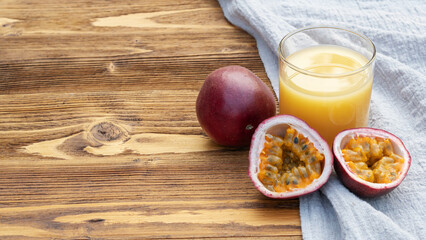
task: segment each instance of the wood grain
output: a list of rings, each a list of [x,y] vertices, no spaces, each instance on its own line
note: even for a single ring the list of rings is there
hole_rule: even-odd
[[[301,238],[298,200],[274,200],[266,198],[255,189],[248,176],[248,149],[225,148],[214,143],[205,135],[198,123],[195,112],[195,100],[207,74],[219,67],[235,64],[247,67],[269,84],[253,38],[227,22],[217,2],[205,0],[153,1],[52,1],[18,1],[4,0],[0,5],[0,239],[138,239],[142,238],[171,239],[246,239]]]

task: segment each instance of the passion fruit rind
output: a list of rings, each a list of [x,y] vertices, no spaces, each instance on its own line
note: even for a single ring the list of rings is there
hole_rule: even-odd
[[[272,91],[263,81],[250,70],[244,67],[235,65],[231,65],[216,69],[207,76],[201,88],[196,101],[196,114],[201,127],[208,136],[214,141],[220,145],[231,147],[245,147],[250,144],[252,135],[260,122],[276,114],[276,102]]]
[[[256,188],[267,197],[285,199],[298,197],[315,191],[322,187],[328,179],[332,171],[333,157],[327,142],[313,129],[308,126],[305,122],[293,116],[287,115],[278,115],[267,119],[260,124],[253,135],[251,145],[249,156],[250,163],[249,168],[249,175]],[[309,151],[313,147],[318,153],[313,152],[307,155],[314,156],[321,156],[318,161],[313,161],[312,158],[306,158],[302,161],[295,157],[285,160],[289,156],[279,152],[283,150],[289,154],[297,155],[295,148],[303,151],[307,149],[310,144]],[[276,172],[281,171],[279,184],[265,184],[261,182],[263,172],[267,167],[269,172]],[[261,154],[264,154],[265,145],[272,164],[262,164]],[[308,173],[307,166],[312,169],[316,162],[320,163],[318,167],[317,171],[311,171],[307,178],[303,177],[298,178],[297,175],[304,175]],[[293,182],[294,179],[301,180],[302,184]],[[291,132],[294,130],[293,134],[288,134],[287,131]],[[288,165],[283,161],[289,161]],[[283,186],[287,186],[283,189],[279,189]],[[293,177],[290,178],[290,172]],[[268,176],[266,179],[271,180]],[[278,179],[276,174],[275,179]]]
[[[335,158],[334,164],[334,168],[342,183],[351,191],[361,197],[376,197],[388,193],[397,187],[404,179],[407,173],[411,163],[411,158],[409,153],[400,139],[394,135],[384,130],[372,128],[358,128],[354,129],[350,129],[343,131],[336,136],[333,145],[333,150]],[[366,137],[387,140],[392,144],[387,146],[388,149],[383,151],[385,155],[392,155],[392,153],[403,159],[402,166],[398,167],[398,173],[395,179],[388,183],[377,183],[368,181],[368,179],[363,179],[349,166],[345,160],[344,151],[341,150],[353,139],[365,138]],[[387,152],[390,148],[394,150],[391,152]]]

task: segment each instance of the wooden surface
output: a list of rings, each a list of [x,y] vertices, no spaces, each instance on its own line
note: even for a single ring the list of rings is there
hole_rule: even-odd
[[[263,239],[282,238],[301,239],[298,200],[269,200],[254,188],[247,174],[248,164],[248,149],[226,149],[213,143],[206,137],[196,119],[195,102],[199,90],[208,73],[222,66],[238,64],[249,68],[269,84],[253,38],[227,22],[217,2],[208,0],[150,1],[67,1],[63,0],[33,1],[1,0],[0,5],[0,239],[80,239],[197,238]]]

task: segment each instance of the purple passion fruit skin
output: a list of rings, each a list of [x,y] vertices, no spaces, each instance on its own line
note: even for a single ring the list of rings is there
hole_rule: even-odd
[[[333,160],[333,156],[329,146],[325,140],[313,129],[310,127],[303,121],[293,116],[287,115],[278,115],[267,119],[260,124],[253,135],[249,155],[249,176],[255,186],[261,193],[270,198],[285,199],[296,198],[313,192],[319,189],[327,182],[332,170]],[[322,164],[322,170],[319,177],[314,179],[311,183],[302,188],[294,188],[290,186],[287,191],[278,192],[263,183],[259,178],[263,178],[259,174],[262,170],[260,164],[262,164],[261,155],[264,154],[265,144],[268,144],[268,135],[278,136],[284,139],[288,128],[294,129],[311,143],[323,157]],[[282,169],[286,168],[284,160]],[[288,173],[282,172],[283,176]],[[308,168],[308,166],[302,166],[304,167]]]
[[[209,137],[217,143],[221,145],[233,147],[243,147],[249,145],[252,136],[259,123],[265,119],[276,114],[276,102],[273,94],[269,87],[252,72],[248,69],[240,66],[233,65],[217,69],[208,75],[197,97],[196,106],[197,117],[200,125]]]
[[[394,135],[383,130],[371,128],[358,128],[354,129],[350,129],[343,131],[336,136],[333,145],[333,150],[335,158],[334,165],[335,170],[342,183],[352,192],[361,197],[377,197],[388,193],[397,187],[402,182],[406,175],[411,164],[411,158],[409,153],[400,139]],[[393,181],[389,183],[376,183],[364,180],[351,170],[344,158],[342,151],[350,139],[366,137],[384,139],[389,139],[392,144],[393,152],[401,156],[404,160],[403,164],[397,178]]]

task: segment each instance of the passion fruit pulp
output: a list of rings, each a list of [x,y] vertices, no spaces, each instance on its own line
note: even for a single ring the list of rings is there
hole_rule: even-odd
[[[346,130],[338,134],[335,139],[333,145],[333,151],[335,156],[335,160],[334,164],[336,172],[344,185],[350,190],[356,194],[363,197],[376,197],[388,193],[397,187],[405,177],[409,169],[411,162],[411,158],[403,143],[399,138],[392,134],[383,130],[370,128],[358,128]]]
[[[303,121],[293,116],[287,115],[279,115],[270,118],[261,123],[256,130],[252,138],[249,156],[249,175],[256,188],[267,197],[285,199],[298,197],[310,193],[319,189],[328,179],[332,170],[333,156],[327,143],[316,131],[311,128]]]

